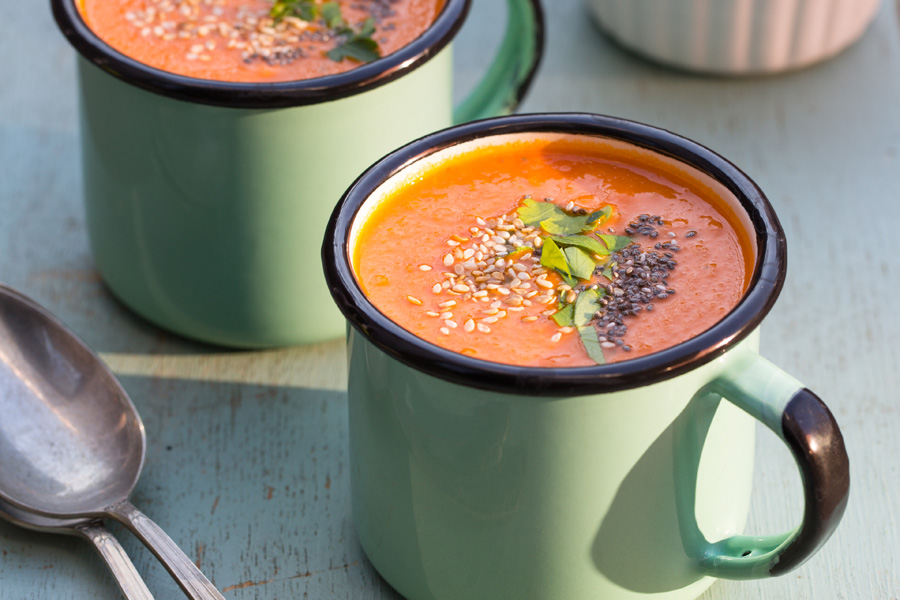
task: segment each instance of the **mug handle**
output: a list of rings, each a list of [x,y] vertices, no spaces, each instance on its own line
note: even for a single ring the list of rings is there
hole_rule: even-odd
[[[753,353],[704,387],[706,391],[724,398],[762,422],[787,444],[799,467],[804,493],[804,516],[798,528],[784,534],[769,536],[735,536],[705,545],[699,556],[700,567],[705,574],[724,579],[753,579],[781,575],[799,566],[817,552],[834,531],[845,510],[849,491],[849,462],[842,435],[832,414],[819,397],[795,379],[758,354]]]
[[[470,94],[454,110],[454,123],[458,124],[480,119],[510,114],[514,111],[529,89],[541,59],[544,45],[544,24],[543,13],[539,0],[507,0],[508,14],[505,34],[497,54],[485,75]]]

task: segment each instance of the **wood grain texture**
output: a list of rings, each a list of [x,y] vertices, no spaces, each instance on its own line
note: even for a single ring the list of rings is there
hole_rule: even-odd
[[[139,320],[107,293],[92,265],[82,215],[73,51],[55,29],[46,2],[5,4],[0,34],[0,277],[46,305],[105,357],[120,376],[146,422],[149,443],[146,467],[132,500],[163,527],[230,599],[334,598],[380,600],[399,598],[366,563],[350,525],[344,383],[345,360],[341,343],[261,352],[230,352],[182,340]],[[782,296],[763,328],[763,353],[807,384],[829,404],[843,430],[851,461],[851,498],[843,523],[821,552],[800,569],[776,580],[716,583],[703,600],[796,599],[900,599],[900,443],[897,392],[900,375],[900,262],[896,257],[900,194],[900,33],[897,4],[887,1],[864,39],[834,59],[806,70],[773,77],[732,79],[698,76],[657,67],[622,50],[597,32],[580,0],[548,0],[548,48],[542,69],[521,111],[588,111],[636,119],[686,135],[730,158],[758,182],[774,204],[789,237],[790,270]],[[0,600],[119,598],[113,581],[87,544],[74,538],[36,534],[0,522]],[[760,430],[750,532],[769,533],[791,528],[799,521],[802,504],[797,471],[788,452],[773,435]],[[456,72],[463,90],[482,69],[485,46],[503,15],[500,1],[477,0],[457,46]],[[121,528],[113,527],[157,598],[177,598],[181,593],[149,553]]]

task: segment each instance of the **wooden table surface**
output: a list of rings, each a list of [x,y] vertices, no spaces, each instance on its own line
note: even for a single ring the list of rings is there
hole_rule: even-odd
[[[5,2],[0,35],[0,279],[42,302],[96,349],[120,377],[146,422],[148,459],[132,500],[176,540],[229,599],[345,598],[355,600],[399,598],[368,564],[355,538],[350,519],[343,342],[259,352],[231,351],[192,343],[166,333],[135,317],[107,293],[91,261],[83,217],[73,50],[58,33],[45,2]],[[900,599],[900,419],[896,397],[900,382],[900,260],[897,246],[900,217],[900,21],[894,0],[886,2],[861,42],[827,63],[782,76],[733,79],[695,76],[649,64],[617,48],[596,30],[579,0],[548,0],[548,45],[542,68],[521,111],[591,111],[644,121],[693,138],[735,161],[767,192],[788,234],[790,259],[787,281],[779,302],[763,326],[763,353],[821,394],[842,426],[851,461],[851,498],[844,520],[824,549],[803,567],[779,579],[716,583],[703,599]],[[74,538],[32,533],[0,521],[0,600],[119,598],[110,574],[85,542]],[[788,451],[770,433],[760,430],[750,532],[767,533],[793,528],[802,513],[799,477]],[[457,46],[456,77],[463,91],[482,68],[483,40],[491,38],[504,12],[500,0],[477,0]],[[115,529],[157,598],[183,597],[155,559],[126,532]]]

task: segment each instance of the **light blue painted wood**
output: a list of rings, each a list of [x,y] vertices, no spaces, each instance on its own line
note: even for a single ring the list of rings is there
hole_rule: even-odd
[[[95,273],[88,250],[81,205],[73,52],[54,27],[46,3],[8,2],[0,28],[0,279],[30,294],[62,318],[109,361],[132,396],[148,427],[148,459],[133,500],[192,556],[230,599],[346,598],[356,600],[397,599],[363,558],[349,522],[343,352],[339,343],[254,353],[229,352],[177,339],[136,318],[107,294]],[[645,121],[691,137],[732,159],[760,184],[775,205],[789,237],[790,268],[784,293],[763,328],[762,353],[824,396],[843,428],[852,464],[851,500],[842,525],[820,554],[794,573],[766,582],[717,582],[703,600],[900,599],[900,440],[897,396],[900,358],[900,264],[895,257],[900,195],[900,41],[897,4],[888,1],[862,41],[831,61],[803,71],[767,78],[725,79],[684,74],[653,65],[621,50],[597,32],[579,0],[548,0],[548,55],[523,112],[570,110],[598,112]],[[0,600],[119,598],[113,581],[84,541],[31,533],[0,522]],[[761,534],[786,530],[798,521],[801,509],[796,470],[786,450],[770,433],[760,431],[750,529]],[[502,17],[502,3],[475,0],[470,23],[457,46],[456,72],[461,82],[473,82],[484,61],[483,40]],[[130,535],[115,529],[158,598],[182,597],[154,559]]]

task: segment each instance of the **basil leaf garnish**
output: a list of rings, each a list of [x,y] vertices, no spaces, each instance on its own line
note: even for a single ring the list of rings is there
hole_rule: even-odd
[[[599,295],[596,289],[588,289],[581,292],[577,297],[574,307],[573,323],[577,326],[583,326],[589,324],[594,317],[595,313],[600,309]]]
[[[606,362],[598,337],[597,331],[593,325],[584,325],[578,327],[579,336],[588,355],[592,360],[598,364],[605,364]]]
[[[541,228],[549,234],[565,236],[579,233],[584,229],[588,216],[573,216],[564,213],[560,215],[554,215],[540,222]]]
[[[609,250],[594,237],[586,235],[570,235],[566,236],[553,237],[554,242],[560,246],[576,246],[590,252],[601,256],[605,256],[610,254]]]
[[[563,249],[568,268],[568,272],[573,276],[583,280],[590,279],[596,266],[596,264],[587,252],[578,247],[570,246]]]
[[[610,252],[615,252],[624,248],[631,244],[633,240],[629,237],[625,236],[598,234],[598,236],[606,245]]]
[[[584,230],[588,231],[592,231],[607,221],[610,217],[612,213],[612,206],[607,205],[602,208],[590,214],[587,219]]]
[[[541,221],[546,220],[556,214],[564,214],[562,210],[555,203],[543,201],[537,201],[529,197],[525,197],[522,205],[517,210],[518,217],[527,225],[532,226],[536,226],[540,225]]]
[[[566,256],[560,248],[554,242],[552,238],[548,238],[544,240],[541,250],[541,265],[551,269],[555,269],[566,276],[571,274]]]
[[[573,324],[573,317],[575,310],[575,304],[568,304],[556,312],[551,317],[559,327],[572,326]]]

